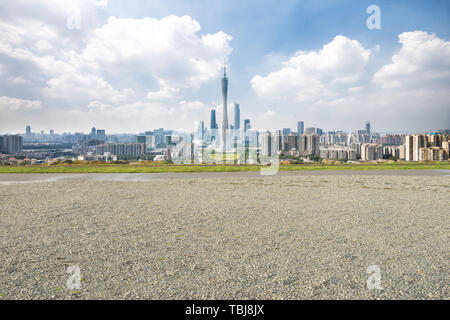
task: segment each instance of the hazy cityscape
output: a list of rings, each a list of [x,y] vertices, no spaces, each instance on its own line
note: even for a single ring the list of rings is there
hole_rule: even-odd
[[[209,126],[205,124],[205,120],[197,120],[191,133],[161,128],[137,134],[107,134],[104,129],[92,128],[89,135],[81,132],[60,134],[53,132],[32,132],[31,126],[27,125],[24,134],[0,136],[0,151],[4,153],[1,157],[4,163],[38,163],[71,160],[109,161],[126,160],[168,160],[180,163],[217,163],[217,159],[209,156],[218,152],[240,154],[232,162],[238,164],[249,164],[266,163],[275,157],[301,161],[337,160],[346,162],[353,161],[394,160],[419,161],[445,161],[449,159],[450,129],[413,135],[397,134],[382,134],[372,131],[370,120],[365,123],[364,129],[359,129],[354,132],[334,131],[325,131],[321,128],[305,127],[304,121],[298,121],[296,131],[289,128],[265,130],[253,130],[251,124],[251,119],[240,119],[240,104],[233,103],[233,118],[228,126],[227,97],[228,79],[225,66],[222,80],[223,116],[224,121],[220,127],[216,119],[216,109],[211,109]]]

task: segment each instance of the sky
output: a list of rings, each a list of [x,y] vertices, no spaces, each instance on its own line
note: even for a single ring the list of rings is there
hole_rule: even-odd
[[[106,129],[107,133],[138,133],[162,127],[171,129],[192,131],[195,121],[202,120],[209,126],[211,108],[217,108],[217,123],[221,124],[222,102],[220,82],[223,65],[226,59],[229,79],[229,122],[233,120],[232,103],[240,103],[241,119],[249,118],[254,129],[296,129],[297,121],[304,121],[306,127],[319,127],[326,131],[337,130],[353,131],[364,128],[365,121],[370,121],[373,132],[420,133],[425,131],[450,128],[450,1],[300,0],[269,1],[265,0],[166,0],[162,1],[114,0],[1,0],[0,5],[0,133],[24,133],[26,125],[31,125],[32,131],[89,132],[91,127]],[[374,11],[366,12],[371,4],[379,7],[379,20],[373,20]],[[368,28],[368,22],[379,22],[379,28]]]

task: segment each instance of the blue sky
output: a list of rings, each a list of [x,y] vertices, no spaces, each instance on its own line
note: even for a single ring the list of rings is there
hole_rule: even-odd
[[[22,132],[27,123],[37,130],[87,131],[90,126],[102,127],[111,132],[139,132],[159,127],[190,130],[195,120],[203,119],[209,126],[209,109],[217,106],[220,116],[220,61],[227,57],[230,79],[229,102],[240,102],[242,117],[250,117],[254,127],[262,129],[289,127],[295,128],[297,120],[304,120],[306,126],[316,126],[328,130],[356,130],[362,127],[365,120],[371,120],[373,129],[384,132],[413,132],[450,127],[449,101],[450,83],[450,1],[233,1],[171,1],[99,1],[77,0],[62,2],[54,0],[36,1],[5,1],[0,6],[0,35],[3,41],[0,47],[0,132]],[[381,11],[381,30],[369,30],[366,26],[367,6],[377,4]],[[81,27],[69,30],[65,21],[74,14],[73,8],[79,8]],[[201,42],[204,35],[210,35],[211,44]],[[169,44],[164,42],[166,33]]]

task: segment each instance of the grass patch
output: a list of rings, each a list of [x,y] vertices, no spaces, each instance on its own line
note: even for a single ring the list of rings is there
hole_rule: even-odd
[[[148,164],[144,165],[138,164],[115,164],[107,163],[101,164],[97,163],[95,164],[66,164],[50,165],[46,164],[13,166],[0,166],[0,173],[145,173],[186,172],[235,172],[258,171],[262,168],[267,168],[267,166],[253,165],[210,165],[188,164]],[[324,170],[402,170],[433,169],[450,170],[450,162],[433,162],[417,163],[400,162],[396,163],[379,163],[357,164],[309,164],[281,165],[279,169],[281,171]]]

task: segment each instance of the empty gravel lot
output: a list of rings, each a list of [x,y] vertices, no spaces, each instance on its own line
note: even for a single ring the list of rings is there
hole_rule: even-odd
[[[86,179],[32,183],[0,184],[0,299],[347,299],[449,299],[449,221],[450,195],[449,176],[315,175],[260,177],[233,177],[155,180],[151,181],[98,181]],[[367,267],[376,264],[381,270],[381,289],[367,289]],[[71,265],[80,266],[82,287],[78,290],[68,289],[66,283],[70,275],[66,270]]]

